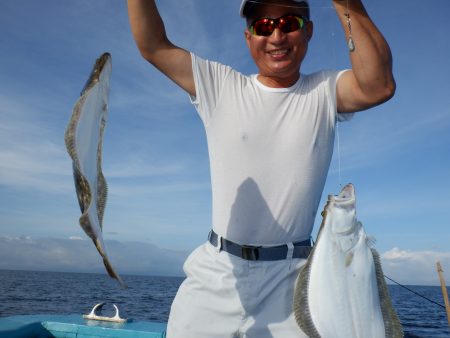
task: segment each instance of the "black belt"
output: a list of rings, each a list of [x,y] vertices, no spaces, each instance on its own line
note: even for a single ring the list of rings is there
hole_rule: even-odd
[[[240,245],[221,237],[220,240],[221,241],[219,249],[228,252],[228,253],[246,260],[253,260],[268,261],[283,260],[287,258],[289,249],[287,245],[274,246],[270,247],[256,246]],[[307,258],[309,255],[312,249],[310,240],[306,240],[301,242],[293,243],[293,251],[292,258]],[[213,231],[209,232],[208,240],[213,246],[218,247],[218,235]]]

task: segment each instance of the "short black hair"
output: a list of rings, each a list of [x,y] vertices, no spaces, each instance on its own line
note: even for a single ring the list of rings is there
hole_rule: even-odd
[[[259,4],[263,4],[267,2],[264,0],[257,0],[253,1],[248,1],[243,10],[243,14],[246,19],[250,19],[250,12],[252,8]],[[305,10],[305,15],[307,19],[310,19],[310,9],[308,4],[305,0],[300,2],[295,2],[295,7],[301,8]],[[270,3],[272,2],[268,2],[266,3]]]

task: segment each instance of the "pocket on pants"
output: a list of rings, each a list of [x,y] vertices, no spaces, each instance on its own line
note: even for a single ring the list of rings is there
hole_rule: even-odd
[[[183,269],[186,275],[188,276],[195,272],[196,269],[207,264],[209,263],[207,262],[212,260],[212,257],[207,257],[209,256],[208,252],[205,247],[210,243],[206,243],[201,245],[192,251],[187,258],[183,265]]]

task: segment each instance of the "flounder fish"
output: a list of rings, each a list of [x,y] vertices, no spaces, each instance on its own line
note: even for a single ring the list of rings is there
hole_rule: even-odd
[[[73,172],[76,191],[82,215],[78,221],[85,232],[93,241],[102,258],[106,269],[109,275],[114,278],[125,288],[126,286],[109,261],[102,236],[102,225],[107,196],[107,184],[101,169],[102,155],[102,146],[103,136],[108,110],[109,83],[112,69],[111,57],[109,53],[103,53],[96,61],[88,80],[83,89],[74,107],[73,112],[65,133],[65,142],[67,150],[73,162]]]
[[[362,224],[356,219],[354,186],[348,183],[342,190],[338,196],[328,195],[328,201],[322,214],[323,219],[315,245],[305,265],[298,276],[294,298],[294,311],[296,319],[301,329],[311,338],[392,338],[403,337],[403,332],[401,324],[393,307],[384,278],[379,255],[375,249],[371,247],[371,241],[366,234]]]

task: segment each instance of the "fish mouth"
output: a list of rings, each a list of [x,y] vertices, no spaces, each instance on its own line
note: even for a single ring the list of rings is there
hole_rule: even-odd
[[[333,223],[332,230],[335,235],[340,236],[348,236],[357,231],[358,226],[356,218],[356,207],[355,190],[353,185],[350,183],[343,187],[339,195],[329,195],[328,204],[326,208],[332,213],[339,219],[342,221]]]
[[[344,199],[350,198],[354,198],[355,194],[355,190],[353,184],[349,183],[343,188],[339,195],[339,197],[343,198]]]
[[[349,183],[343,187],[340,193],[336,196],[333,196],[337,199],[344,200],[350,199],[354,199],[355,197],[355,189],[352,183]]]
[[[340,204],[345,204],[348,202],[354,202],[355,200],[355,190],[353,184],[350,183],[345,186],[344,187],[338,195],[329,195],[327,200],[337,202]]]

